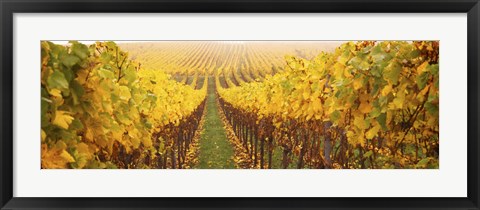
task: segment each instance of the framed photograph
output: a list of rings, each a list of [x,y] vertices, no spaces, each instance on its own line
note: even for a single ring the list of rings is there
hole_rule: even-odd
[[[1,84],[0,205],[1,209],[268,209],[280,208],[293,209],[479,209],[478,156],[479,7],[478,0],[456,1],[451,0],[413,1],[279,1],[129,1],[15,1],[1,0]]]

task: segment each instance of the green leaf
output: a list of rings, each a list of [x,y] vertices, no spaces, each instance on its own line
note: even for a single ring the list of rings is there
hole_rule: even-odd
[[[74,72],[70,69],[65,69],[61,72],[64,74],[66,80],[70,83],[75,77]]]
[[[78,83],[78,82],[74,80],[71,85],[73,92],[79,97],[83,96],[85,92],[83,86]]]
[[[404,43],[403,42],[398,53],[399,57],[405,59],[410,60],[414,58],[418,55],[419,55],[419,51],[415,52],[416,50],[412,45]]]
[[[369,114],[369,115],[371,118],[375,118],[379,116],[381,113],[381,112],[380,108],[374,106],[372,110]]]
[[[85,91],[84,90],[83,86],[82,86],[75,80],[73,80],[71,84],[72,94],[74,100],[74,104],[77,105],[80,103],[80,99],[83,95]]]
[[[373,153],[373,151],[371,150],[363,154],[364,159],[365,158],[369,158]]]
[[[337,61],[342,64],[344,64],[348,61],[350,56],[350,51],[348,50],[344,50],[346,51],[343,51],[342,55],[338,57],[338,60]]]
[[[79,120],[75,118],[75,120],[74,118],[71,124],[70,123],[69,129],[74,130],[79,130],[84,128],[83,124],[79,121],[81,120]]]
[[[62,62],[66,67],[70,68],[72,67],[81,61],[80,58],[74,55],[68,55],[64,57],[63,56]]]
[[[126,69],[124,74],[125,74],[123,78],[128,81],[129,85],[130,84],[136,80],[136,74],[135,70],[131,69],[133,68],[129,68],[127,69]]]
[[[381,125],[383,131],[387,131],[388,129],[386,125],[386,113],[382,113],[376,118],[377,122]]]
[[[114,77],[114,73],[111,71],[104,69],[98,69],[98,74],[101,78],[106,79],[113,79]]]
[[[132,122],[128,117],[128,116],[118,113],[116,116],[116,117],[118,121],[119,122],[125,125],[129,125],[133,123]]]
[[[144,126],[149,129],[153,128],[153,124],[147,120],[144,121]]]
[[[359,149],[355,149],[354,152],[354,157],[357,158],[360,154],[360,153]]]
[[[47,80],[47,82],[50,88],[64,89],[68,89],[69,85],[68,81],[66,80],[65,76],[62,72],[58,71],[54,71]]]
[[[427,67],[427,71],[431,73],[433,75],[438,75],[439,71],[439,65],[437,64],[433,64],[428,66]]]
[[[50,121],[49,118],[50,117],[47,113],[49,109],[50,105],[51,102],[47,101],[48,100],[43,97],[42,96],[41,105],[41,124],[42,128],[51,123],[48,122]]]
[[[120,99],[120,98],[117,94],[113,93],[111,95],[111,100],[113,104],[114,102],[114,104],[118,102]]]
[[[118,167],[114,164],[110,162],[106,162],[106,164],[100,165],[103,166],[105,165],[105,168],[110,169],[118,169]]]
[[[423,72],[422,74],[418,75],[416,79],[417,85],[420,90],[424,89],[425,85],[426,86],[429,76],[428,72]]]
[[[131,94],[130,89],[126,86],[120,86],[119,89],[119,98],[122,100],[126,100],[126,101],[130,100],[131,96]]]
[[[417,169],[418,168],[426,168],[426,167],[430,160],[430,158],[425,158],[421,160],[416,164]]]
[[[110,126],[110,131],[115,132],[117,132],[124,131],[125,127],[120,125],[120,123],[119,125],[117,121],[116,123],[112,123],[111,128]],[[120,112],[115,112],[118,113]]]
[[[112,41],[107,41],[109,42],[105,42],[106,46],[111,49],[115,49],[117,47],[116,43]]]
[[[362,70],[367,70],[369,69],[369,65],[368,60],[363,58],[363,59],[357,56],[353,58],[347,63],[353,66],[354,68]]]
[[[336,110],[330,114],[330,119],[333,123],[337,123],[341,116],[340,112],[337,110]]]
[[[100,57],[102,62],[104,63],[108,63],[109,61],[113,59],[113,56],[107,52],[103,52]]]
[[[415,58],[419,56],[420,55],[420,51],[419,51],[415,49],[416,50],[414,50],[410,52],[410,56],[411,58]]]
[[[387,66],[385,67],[384,71],[383,78],[388,81],[394,85],[395,85],[398,83],[399,77],[400,74],[402,69],[401,65],[397,62],[392,62]]]
[[[75,41],[72,45],[72,50],[73,54],[77,56],[81,59],[83,59],[87,58],[89,54],[89,50],[87,46],[83,44],[76,42]]]
[[[430,115],[438,115],[439,108],[438,107],[438,106],[433,104],[432,102],[428,101],[425,104],[425,108]]]
[[[391,59],[393,57],[388,54],[389,53],[384,52],[380,45],[378,45],[373,48],[372,49],[371,55],[374,63],[378,63],[383,61],[387,61]]]

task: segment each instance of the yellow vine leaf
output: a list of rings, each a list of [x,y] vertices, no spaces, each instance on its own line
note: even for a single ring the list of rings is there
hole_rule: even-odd
[[[345,68],[344,71],[344,76],[347,78],[353,78],[354,77],[351,73],[351,69],[349,68]]]
[[[392,102],[395,108],[398,109],[403,109],[403,105],[405,101],[405,93],[403,92],[399,92],[396,97],[393,101],[394,102]]]
[[[87,79],[89,72],[87,69],[83,69],[77,72],[77,78],[75,79],[80,85],[84,85]]]
[[[123,141],[123,133],[121,129],[120,131],[114,132],[112,132],[112,135],[114,139],[120,142]]]
[[[151,136],[146,137],[142,138],[141,144],[142,143],[146,148],[147,146],[147,148],[152,146],[153,144]]]
[[[382,127],[378,124],[376,125],[369,130],[366,134],[366,138],[368,139],[372,139],[377,135],[381,128]]]
[[[67,168],[68,164],[68,163],[75,162],[74,158],[67,152],[62,147],[64,146],[56,144],[53,148],[48,148],[47,144],[42,144],[41,149],[41,167],[44,168],[59,169],[63,168]]]
[[[353,137],[352,141],[356,143],[356,144],[360,144],[363,147],[365,144],[365,134],[363,130],[359,131],[357,131],[355,135]]]
[[[438,118],[431,118],[427,121],[427,125],[431,126],[432,127],[437,127],[438,129]]]
[[[346,135],[348,139],[350,139],[354,138],[355,134],[353,131],[347,131]]]
[[[426,68],[428,65],[428,61],[423,62],[420,66],[417,67],[417,74],[419,75],[423,73],[426,69]]]
[[[70,116],[68,112],[64,111],[58,111],[57,109],[55,116],[55,120],[54,118],[53,124],[54,124],[65,129],[68,129],[69,125],[70,125],[74,118],[71,116]]]
[[[83,168],[86,166],[87,162],[93,158],[93,154],[90,150],[88,145],[84,143],[79,143],[76,148],[78,153],[76,163],[76,167],[79,168]]]
[[[305,88],[303,94],[303,98],[305,99],[309,99],[310,97],[310,92],[309,88]]]
[[[371,104],[365,101],[361,103],[359,107],[359,111],[363,113],[364,114],[370,113],[372,111],[373,107]]]
[[[387,96],[392,90],[392,85],[386,85],[382,90],[381,92],[382,96]]]
[[[45,131],[42,129],[41,130],[41,138],[42,142],[45,141],[47,135]]]
[[[333,67],[334,69],[334,73],[336,77],[342,78],[344,75],[344,73],[345,65],[344,65],[340,63],[335,63]]]
[[[363,85],[362,80],[360,79],[355,79],[353,82],[354,89],[356,90],[360,89]]]
[[[356,117],[355,115],[354,121],[354,125],[356,125],[359,129],[364,130],[368,128],[368,125],[363,116],[359,115],[357,115]]]
[[[93,142],[94,138],[94,135],[92,130],[88,127],[85,132],[85,136],[84,136],[86,140]]]
[[[312,103],[313,110],[318,114],[322,114],[323,112],[323,107],[321,103],[320,99],[316,98],[315,99],[311,99],[313,100]]]
[[[59,89],[56,89],[54,88],[49,91],[50,95],[61,98],[62,97],[61,92]]]
[[[67,151],[63,150],[60,154],[60,158],[61,156],[66,162],[70,163],[75,162],[75,160]]]
[[[77,146],[77,150],[79,153],[90,154],[90,150],[88,145],[84,143],[79,143]]]
[[[131,98],[131,94],[129,88],[125,86],[120,86],[119,88],[120,92],[119,95],[120,99],[127,101]]]
[[[425,87],[425,88],[421,90],[418,94],[416,98],[421,101],[424,101],[425,99],[425,97],[430,88],[431,85],[430,84],[426,86]]]

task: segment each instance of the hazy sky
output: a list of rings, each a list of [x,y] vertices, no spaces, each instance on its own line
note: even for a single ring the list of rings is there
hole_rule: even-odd
[[[139,41],[123,41],[107,40],[109,41],[113,41],[116,43],[135,43],[150,42],[163,41],[161,40],[157,40]],[[56,44],[66,45],[69,41],[61,40],[63,41],[48,40]],[[99,41],[103,42],[105,40],[96,40],[94,41],[79,41],[79,42],[87,45],[95,43],[97,41]],[[324,41],[318,40],[320,41],[306,41],[309,42],[316,42],[335,43],[342,43],[346,41]],[[238,41],[232,40],[225,40],[225,42],[238,43],[248,42],[249,40]],[[214,41],[221,41],[219,40],[211,40]],[[293,41],[296,42],[300,42],[297,40]],[[284,40],[281,40],[281,42],[284,42]],[[181,41],[183,40],[179,40],[177,41]],[[206,40],[204,41],[208,41],[210,40]],[[304,41],[299,41],[302,42]]]
[[[96,40],[94,41],[79,41],[79,42],[87,45],[92,44],[98,41],[104,42],[103,41],[105,40]],[[64,45],[68,43],[70,41],[62,41],[48,40],[56,44],[59,44]],[[120,43],[124,43],[141,42],[153,42],[151,41],[115,41],[113,42]],[[110,39],[109,41],[111,41]]]

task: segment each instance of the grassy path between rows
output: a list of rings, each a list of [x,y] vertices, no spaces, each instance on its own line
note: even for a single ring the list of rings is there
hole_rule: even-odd
[[[215,87],[214,79],[209,79],[206,107],[206,112],[204,128],[200,140],[199,165],[195,168],[206,169],[222,169],[235,168],[232,156],[234,155],[233,149],[227,138],[227,136],[221,120],[219,116],[216,100]]]

